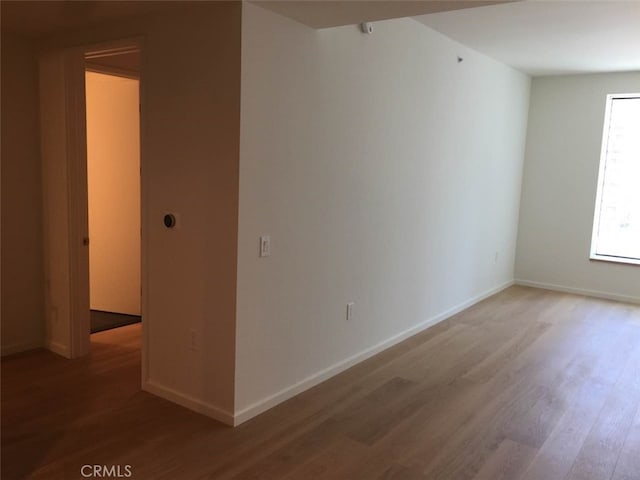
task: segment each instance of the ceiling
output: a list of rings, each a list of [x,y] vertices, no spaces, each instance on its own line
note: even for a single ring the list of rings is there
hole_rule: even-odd
[[[629,71],[640,70],[640,1],[592,1],[588,0],[556,1],[527,0],[520,2],[450,12],[438,13],[415,17],[422,23],[461,43],[522,71],[534,75]]]
[[[253,0],[256,4],[315,28],[322,28],[409,16],[461,43],[529,74],[538,75],[640,70],[640,0],[489,0],[389,1],[352,0],[346,1],[324,0],[303,1],[295,0]],[[1,0],[2,32],[11,32],[32,37],[42,37],[62,31],[82,28],[115,19],[182,8],[203,3],[199,1],[131,0],[65,1],[20,1]]]
[[[107,21],[127,17],[141,15],[185,7],[190,4],[198,3],[193,1],[133,0],[63,1],[59,0],[41,1],[9,0],[0,0],[2,33],[7,32],[35,38],[45,36],[67,30],[77,29],[95,25]]]
[[[394,18],[411,17],[430,13],[490,5],[519,0],[422,0],[418,1],[388,0],[384,1],[378,0],[371,1],[367,0],[313,0],[309,1],[289,0],[254,0],[253,3],[314,28],[326,28],[361,23],[367,21],[376,21]]]
[[[0,0],[2,31],[35,38],[43,37],[64,31],[93,26],[111,20],[203,4],[210,0],[40,0],[33,1],[18,0]],[[321,28],[394,18],[413,16],[442,11],[488,5],[519,0],[421,0],[417,1],[391,0],[382,1],[376,0],[314,0],[310,1],[288,0],[254,0],[256,4],[315,28]]]

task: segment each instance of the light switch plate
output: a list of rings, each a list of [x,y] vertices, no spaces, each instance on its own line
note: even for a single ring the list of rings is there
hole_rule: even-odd
[[[353,319],[353,316],[354,302],[349,302],[348,304],[347,302],[346,316],[346,320],[349,321]]]
[[[260,254],[259,252],[260,257],[266,257],[270,256],[271,251],[270,246],[270,236],[266,235],[264,235],[260,237]]]

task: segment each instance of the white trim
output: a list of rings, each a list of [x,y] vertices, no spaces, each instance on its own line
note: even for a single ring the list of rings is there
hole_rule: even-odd
[[[117,55],[136,53],[140,53],[140,47],[135,41],[140,37],[133,37],[133,43],[130,38],[126,38],[113,41],[107,41],[91,45],[91,50],[86,53],[86,58],[91,59],[106,57]]]
[[[32,341],[27,341],[10,344],[1,346],[1,351],[0,355],[4,357],[5,356],[23,352],[26,351],[41,348],[44,346],[44,342],[41,340],[30,340]]]
[[[212,404],[208,403],[159,384],[151,380],[144,380],[142,386],[143,390],[166,400],[207,416],[219,421],[230,426],[234,426],[234,418],[233,414]]]
[[[516,279],[514,284],[525,286],[574,294],[610,300],[636,304],[640,304],[640,297],[624,295],[613,293],[566,286],[526,280],[522,279]]]
[[[79,48],[65,49],[64,62],[65,103],[66,109],[67,161],[68,231],[69,271],[69,303],[70,309],[69,332],[69,358],[78,358],[90,353],[90,339],[87,333],[90,329],[89,306],[89,246],[84,244],[83,239],[88,237],[87,147],[86,128],[86,108],[84,58],[84,52]]]
[[[597,247],[601,216],[602,206],[602,198],[604,186],[608,146],[610,130],[611,112],[613,104],[613,100],[618,99],[640,98],[640,93],[628,93],[626,94],[610,94],[606,95],[605,115],[604,119],[602,137],[596,193],[593,224],[589,258],[592,260],[599,260],[619,263],[636,264],[640,264],[640,259],[614,257],[597,253]]]
[[[140,58],[139,87],[139,101],[140,105],[139,118],[139,134],[140,196],[141,260],[141,304],[142,324],[141,380],[143,384],[149,379],[151,334],[151,322],[149,305],[151,277],[148,273],[149,232],[150,218],[148,195],[150,189],[147,184],[149,179],[146,173],[147,132],[146,125],[146,82],[144,78],[145,64],[147,56],[144,54],[147,50],[145,37],[140,37],[137,42],[141,50]]]
[[[86,181],[86,148],[84,100],[84,57],[82,51],[76,48],[67,48],[41,55],[39,61],[40,114],[40,135],[42,170],[44,265],[46,287],[45,302],[45,328],[49,337],[52,331],[56,331],[55,342],[47,341],[45,346],[60,354],[70,358],[79,357],[89,352],[88,248],[83,245],[83,239],[87,234],[87,222]],[[54,330],[54,313],[60,315],[60,325]],[[52,269],[51,264],[59,256],[60,268]],[[53,199],[56,204],[53,208],[48,202]],[[56,251],[52,252],[51,245],[57,245]]]
[[[621,257],[612,256],[606,255],[602,255],[591,253],[590,260],[618,263],[634,265],[640,265],[640,259]]]
[[[598,178],[596,186],[596,194],[594,212],[594,216],[592,228],[592,235],[590,249],[590,259],[596,254],[596,248],[599,230],[601,212],[602,194],[605,172],[607,147],[608,143],[610,127],[610,117],[612,106],[613,95],[606,95],[605,115],[603,124],[601,146],[601,151],[599,163]]]
[[[107,75],[115,76],[119,77],[132,79],[139,80],[140,74],[136,71],[130,70],[111,66],[101,65],[85,61],[85,71]]]
[[[53,352],[66,358],[72,358],[71,355],[69,346],[64,345],[61,343],[51,340],[45,340],[45,347]]]
[[[396,335],[310,376],[302,380],[242,409],[235,414],[234,425],[238,425],[283,402],[308,389],[313,387],[355,365],[446,319],[493,295],[513,285],[515,281],[511,280],[490,289],[441,313],[430,318]]]

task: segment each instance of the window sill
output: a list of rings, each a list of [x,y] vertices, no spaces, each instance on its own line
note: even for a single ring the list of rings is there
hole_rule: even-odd
[[[640,259],[628,258],[622,257],[608,256],[604,255],[590,254],[590,261],[602,261],[606,262],[619,263],[633,265],[640,265]]]

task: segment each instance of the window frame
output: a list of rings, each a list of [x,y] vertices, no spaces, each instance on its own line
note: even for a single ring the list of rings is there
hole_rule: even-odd
[[[599,167],[596,194],[590,253],[590,260],[610,262],[633,265],[640,265],[640,259],[598,254],[596,251],[601,214],[607,157],[609,138],[611,115],[613,101],[617,99],[640,98],[640,93],[623,93],[618,94],[608,94],[606,97],[605,111]]]

